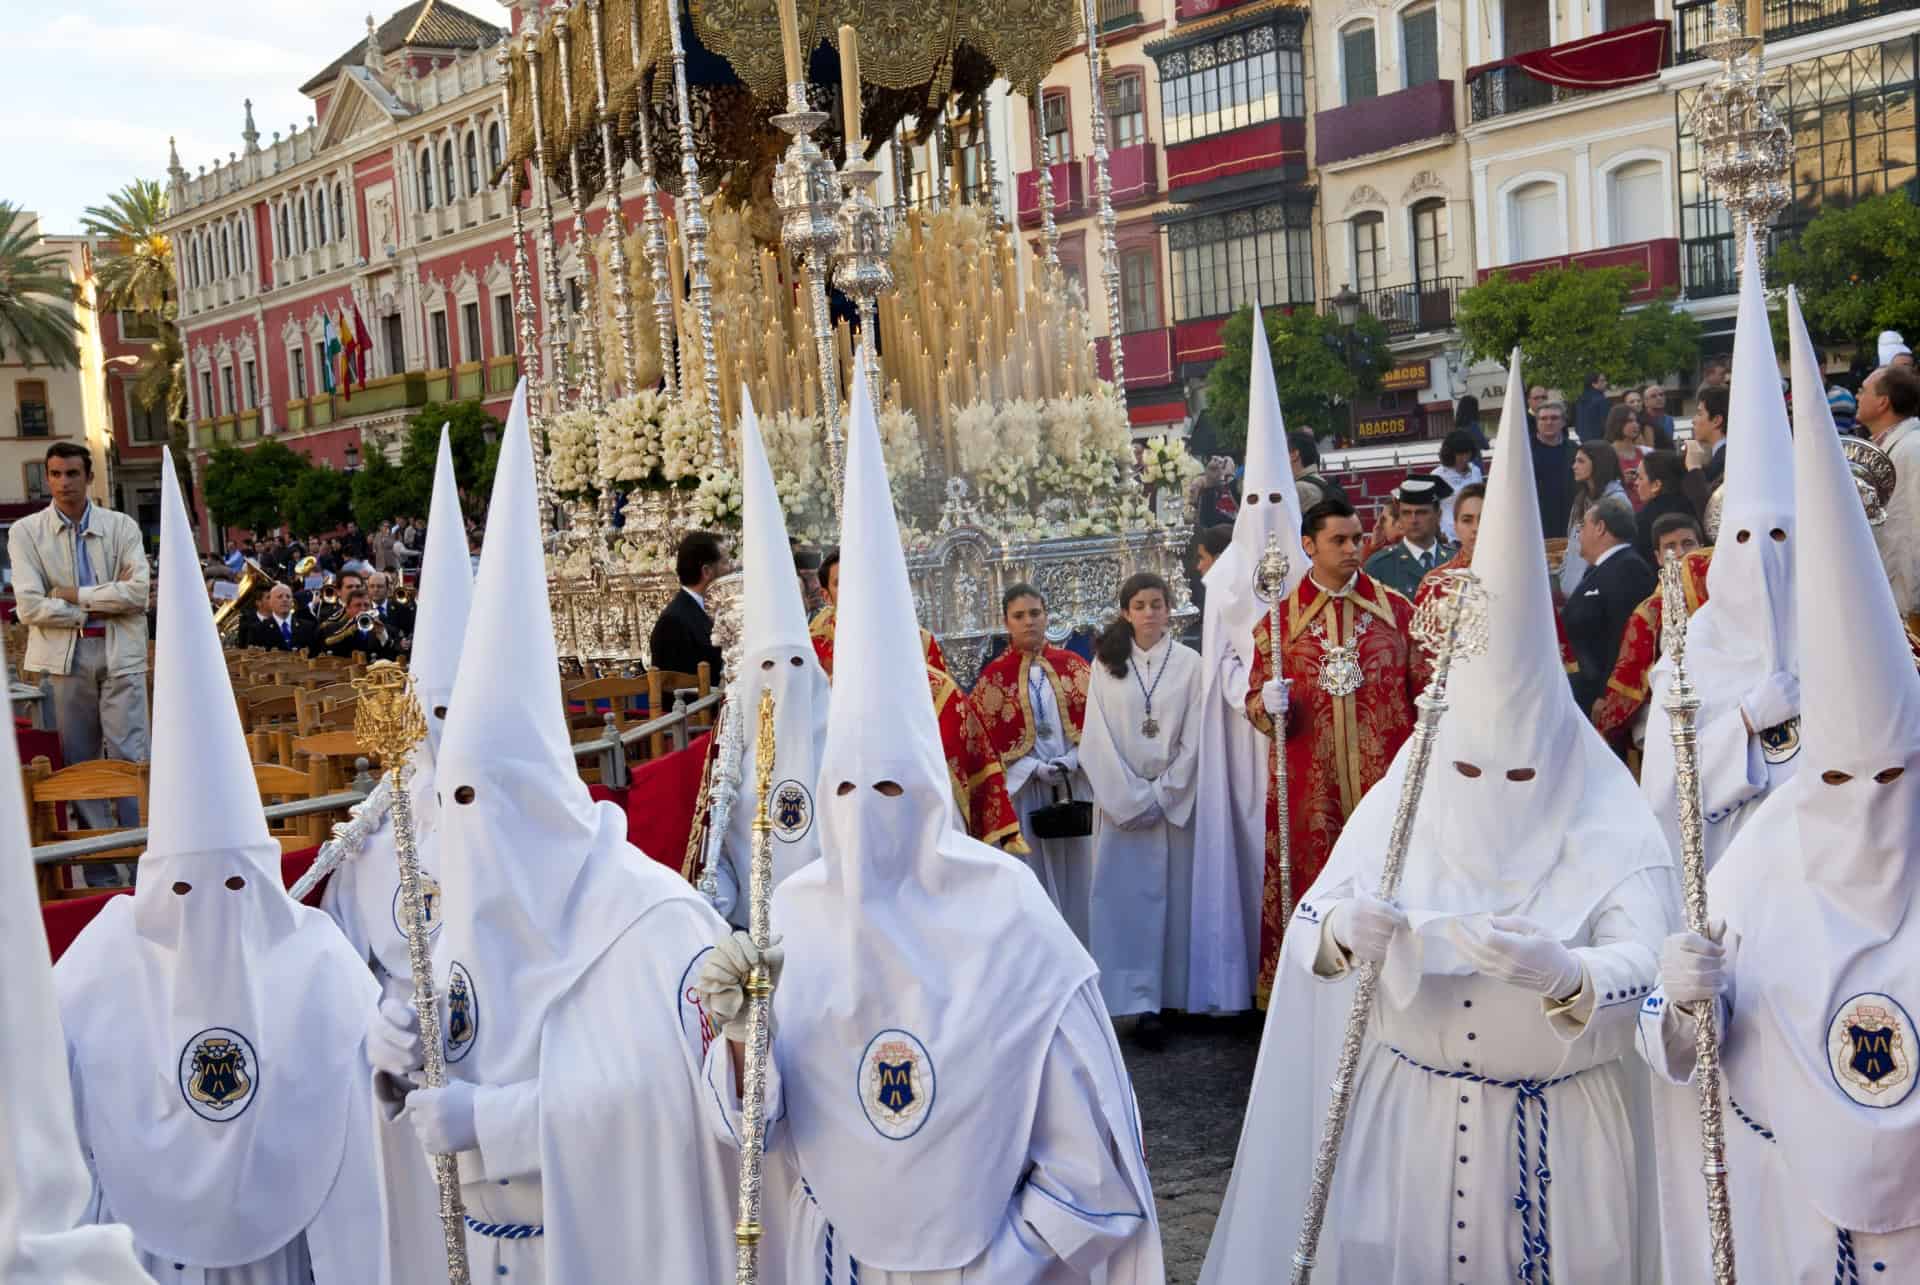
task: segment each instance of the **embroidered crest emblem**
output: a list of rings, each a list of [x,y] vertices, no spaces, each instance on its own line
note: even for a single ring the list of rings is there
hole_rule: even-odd
[[[1759,734],[1764,761],[1775,764],[1787,762],[1798,754],[1801,744],[1799,716],[1795,716],[1780,724],[1764,730]]]
[[[1362,613],[1358,619],[1352,638],[1344,645],[1336,644],[1328,637],[1323,621],[1316,621],[1311,632],[1323,644],[1324,652],[1317,682],[1322,691],[1336,699],[1350,696],[1364,685],[1364,671],[1358,655],[1360,640],[1368,631],[1371,617]]]
[[[179,1079],[184,1098],[192,1111],[204,1120],[220,1124],[235,1119],[247,1109],[256,1094],[259,1072],[254,1050],[246,1038],[230,1028],[214,1027],[202,1031],[188,1039],[180,1058]]]
[[[1828,1061],[1837,1086],[1856,1104],[1877,1108],[1893,1107],[1906,1099],[1914,1087],[1912,1022],[1902,1004],[1885,994],[1867,991],[1844,1002],[1830,1024],[1828,1035]]]
[[[814,815],[813,799],[809,790],[798,780],[787,779],[773,788],[770,810],[774,836],[785,843],[795,843],[806,837],[812,826]]]
[[[913,1137],[924,1125],[934,1105],[936,1084],[933,1061],[920,1039],[898,1028],[881,1031],[870,1042],[861,1060],[859,1087],[862,1107],[874,1129],[888,1139],[899,1141]]]
[[[445,1024],[445,1054],[447,1062],[459,1062],[470,1053],[478,1029],[479,1009],[476,991],[469,972],[463,964],[456,962],[451,965],[446,997],[447,1017]]]
[[[441,891],[437,881],[422,871],[419,876],[423,915],[426,931],[429,937],[436,935],[441,928]],[[403,938],[407,936],[402,889],[396,886],[392,904],[392,912],[394,927]]]

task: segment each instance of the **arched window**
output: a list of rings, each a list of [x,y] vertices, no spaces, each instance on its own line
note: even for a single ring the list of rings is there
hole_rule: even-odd
[[[292,252],[292,245],[289,226],[289,211],[287,203],[283,202],[278,206],[278,251],[281,258],[288,257]]]
[[[233,272],[230,234],[228,228],[223,225],[220,231],[220,268],[222,277],[231,276]]]
[[[423,210],[431,210],[434,206],[433,167],[433,155],[431,146],[426,146],[421,149],[419,160],[420,166],[419,180],[421,205]]]
[[[1449,255],[1449,233],[1447,205],[1445,199],[1435,197],[1416,202],[1411,209],[1414,255],[1415,282],[1428,289],[1442,276],[1443,266]]]
[[[490,169],[497,174],[504,164],[503,141],[501,126],[497,120],[488,125],[488,157]]]
[[[1355,268],[1354,288],[1364,294],[1382,287],[1388,259],[1384,216],[1378,212],[1366,212],[1355,215],[1351,221],[1352,246]]]
[[[304,253],[310,249],[310,217],[307,199],[303,196],[298,203],[297,222],[299,249]]]
[[[323,191],[316,191],[313,201],[313,210],[317,243],[324,246],[329,242],[329,233],[326,202]]]
[[[1617,245],[1653,240],[1665,235],[1666,186],[1660,162],[1653,159],[1641,159],[1616,167],[1608,177],[1608,191],[1611,243]]]
[[[441,146],[441,176],[442,196],[445,203],[450,204],[456,200],[458,195],[453,142],[449,139],[444,141]]]
[[[239,269],[244,272],[248,269],[247,249],[248,231],[245,221],[235,222],[235,233],[234,240],[236,261]]]
[[[333,189],[334,217],[336,233],[345,239],[347,226],[343,184],[336,182]]]
[[[198,288],[201,283],[201,253],[199,237],[192,238],[189,257],[189,281],[191,287]]]
[[[1376,97],[1378,93],[1375,29],[1371,23],[1364,22],[1352,25],[1340,33],[1341,66],[1345,94],[1343,101],[1350,104]]]
[[[1507,211],[1510,231],[1511,262],[1524,262],[1557,256],[1564,251],[1565,225],[1560,213],[1559,189],[1551,182],[1535,181],[1516,188],[1509,194]]]
[[[470,129],[465,136],[464,153],[466,184],[469,195],[477,193],[481,186],[479,167],[479,156],[478,135]]]

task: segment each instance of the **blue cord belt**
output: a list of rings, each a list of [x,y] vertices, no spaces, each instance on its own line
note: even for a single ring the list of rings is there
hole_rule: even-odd
[[[498,1239],[517,1240],[544,1236],[544,1225],[537,1225],[502,1223],[487,1223],[478,1221],[470,1216],[465,1216],[465,1223],[468,1229],[477,1234]]]

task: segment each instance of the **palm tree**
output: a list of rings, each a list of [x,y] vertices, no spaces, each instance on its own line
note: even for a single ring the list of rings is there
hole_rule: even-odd
[[[171,241],[158,230],[167,213],[167,200],[158,182],[138,178],[110,197],[105,205],[87,207],[82,218],[84,230],[107,239],[111,249],[96,262],[97,285],[103,307],[157,315],[172,292],[174,279]]]
[[[77,295],[62,253],[45,248],[44,239],[26,213],[11,202],[0,201],[0,354],[9,352],[31,368],[36,357],[58,368],[78,364],[77,334],[80,326],[71,309],[77,305]]]

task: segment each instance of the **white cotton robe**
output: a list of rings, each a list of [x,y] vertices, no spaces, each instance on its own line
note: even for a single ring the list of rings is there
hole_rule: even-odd
[[[1101,991],[1112,1017],[1190,1008],[1189,969],[1193,879],[1193,817],[1200,717],[1195,707],[1201,688],[1200,655],[1168,636],[1149,651],[1132,648],[1128,676],[1116,679],[1104,664],[1095,663],[1080,758],[1096,798],[1090,950],[1099,968]],[[1158,736],[1144,736],[1149,689]],[[1141,825],[1157,806],[1161,817]]]
[[[1093,790],[1080,764],[1081,749],[1069,743],[1055,690],[1040,664],[1029,666],[1028,696],[1046,734],[1036,729],[1033,747],[1027,755],[1006,766],[1006,785],[1030,850],[1024,859],[1081,944],[1088,944],[1091,868],[1094,838],[1039,839],[1028,821],[1034,811],[1065,799],[1069,792],[1077,800],[1087,800]],[[1037,774],[1042,764],[1065,758],[1071,766],[1061,787],[1045,784]]]
[[[860,1248],[830,1222],[816,1201],[784,1123],[786,1109],[776,1057],[768,1078],[765,1198],[761,1280],[771,1285],[1157,1285],[1164,1280],[1157,1223],[1146,1172],[1139,1125],[1126,1070],[1096,988],[1089,982],[1067,1003],[1048,1049],[1021,1179],[1008,1196],[1005,1220],[986,1250],[964,1266],[938,1271],[888,1271],[860,1258]],[[738,1147],[740,1116],[730,1046],[718,1040],[708,1056],[706,1107],[715,1135],[730,1148]]]

